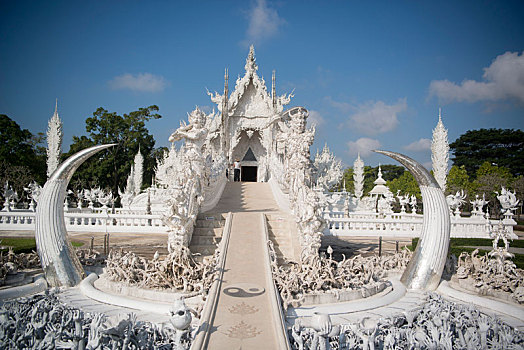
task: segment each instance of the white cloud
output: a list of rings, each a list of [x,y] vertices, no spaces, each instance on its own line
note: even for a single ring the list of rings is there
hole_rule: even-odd
[[[115,77],[111,80],[108,83],[111,88],[116,90],[125,89],[142,92],[159,92],[164,90],[170,83],[163,77],[149,73],[139,73],[136,75],[126,73]]]
[[[507,52],[496,57],[489,67],[484,68],[483,81],[465,80],[460,84],[456,84],[447,80],[435,80],[430,83],[429,92],[429,96],[436,96],[441,100],[445,102],[451,102],[455,101],[460,102],[495,101],[507,99],[515,99],[524,104],[524,51],[520,56],[518,52]]]
[[[285,20],[280,17],[275,9],[269,7],[266,0],[257,0],[254,7],[248,12],[248,21],[249,19],[248,27],[244,44],[247,46],[251,44],[258,43],[263,40],[270,38],[277,34],[280,26],[285,23]]]
[[[378,140],[369,138],[361,138],[356,141],[350,141],[347,143],[348,147],[348,151],[350,155],[355,156],[359,154],[363,157],[366,157],[370,155],[372,150],[378,149],[381,147],[381,143]]]
[[[348,123],[349,127],[354,127],[359,131],[367,135],[376,135],[390,131],[396,128],[399,122],[397,115],[407,109],[406,97],[398,100],[394,105],[389,105],[381,101],[369,101],[353,108],[357,111],[352,115],[351,115]]]
[[[422,138],[417,141],[415,141],[403,147],[403,149],[410,151],[423,151],[430,150],[431,148],[431,140],[426,138]]]
[[[323,117],[318,111],[314,110],[309,110],[308,124],[309,126],[316,125],[317,127],[320,126],[325,123],[325,119]]]

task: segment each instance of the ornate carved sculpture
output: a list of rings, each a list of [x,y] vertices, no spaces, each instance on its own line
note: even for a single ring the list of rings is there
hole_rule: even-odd
[[[448,250],[450,237],[450,219],[448,206],[444,194],[433,176],[422,166],[412,159],[401,154],[387,151],[374,151],[388,156],[400,162],[412,173],[419,185],[422,195],[424,210],[423,229],[420,236],[420,239],[413,257],[403,274],[401,280],[408,288],[419,289],[433,290],[438,287],[444,267]]]
[[[36,226],[35,235],[37,248],[45,275],[48,282],[51,286],[74,286],[79,283],[84,276],[84,272],[68,239],[64,221],[63,203],[66,195],[67,186],[76,169],[87,159],[94,154],[113,145],[101,145],[91,147],[77,153],[69,158],[60,165],[48,180],[44,186],[36,213]]]
[[[32,181],[28,186],[28,187],[23,189],[28,193],[28,195],[30,200],[29,209],[34,212],[35,207],[35,203],[37,203],[40,197],[42,191],[42,187],[35,181]]]
[[[314,160],[313,164],[315,169],[313,181],[316,185],[327,191],[332,188],[339,183],[341,178],[343,174],[342,169],[341,162],[336,159],[333,153],[331,153],[329,149],[326,143],[321,153],[317,153]]]
[[[446,200],[450,209],[450,213],[452,214],[454,213],[456,217],[460,217],[460,208],[465,202],[466,196],[463,190],[459,191],[457,191],[455,195],[451,194],[446,197]]]
[[[18,200],[18,194],[12,188],[9,184],[8,181],[5,182],[3,192],[4,202],[2,211],[11,211],[11,209],[15,207]]]
[[[406,211],[406,207],[409,203],[409,196],[407,195],[400,195],[400,190],[398,190],[396,196],[399,201],[399,203],[401,206],[401,213],[405,213]]]
[[[485,200],[485,195],[484,193],[481,199],[477,193],[474,200],[469,202],[472,204],[473,208],[472,214],[475,216],[484,216],[483,207],[489,202]]]
[[[506,216],[512,216],[512,211],[516,210],[517,207],[519,203],[519,201],[516,197],[516,193],[510,191],[503,187],[502,186],[501,193],[499,194],[497,192],[497,198],[499,201],[501,205],[502,209],[502,213]]]

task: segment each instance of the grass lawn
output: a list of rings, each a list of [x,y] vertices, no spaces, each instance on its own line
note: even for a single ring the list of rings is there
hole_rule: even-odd
[[[476,249],[471,247],[492,247],[492,239],[468,238],[450,238],[450,246],[448,254],[453,254],[458,257],[462,252],[466,252],[471,253]],[[524,269],[524,254],[515,254],[515,256],[512,260],[519,269]],[[510,247],[524,248],[524,240],[514,240],[510,242]],[[416,248],[419,238],[412,238],[412,245],[407,247],[412,251]],[[479,255],[483,255],[487,254],[490,250],[479,249]],[[504,246],[502,240],[499,240],[498,245],[500,247]]]
[[[35,238],[29,238],[26,237],[22,238],[0,238],[0,245],[3,246],[13,247],[14,253],[28,253],[32,251],[36,251],[36,243]],[[72,247],[80,247],[84,244],[81,242],[72,241]],[[7,252],[7,249],[3,250]]]

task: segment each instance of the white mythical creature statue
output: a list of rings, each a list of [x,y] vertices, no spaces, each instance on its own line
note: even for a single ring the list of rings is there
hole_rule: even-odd
[[[405,213],[406,211],[406,207],[409,203],[409,195],[400,195],[400,190],[398,190],[396,196],[401,206],[401,213]]]
[[[291,196],[291,201],[294,202],[300,186],[311,184],[311,167],[310,152],[309,148],[314,140],[315,128],[306,129],[306,122],[308,115],[308,111],[302,107],[296,107],[283,114],[290,116],[289,125],[283,122],[278,122],[283,134],[279,136],[287,141],[287,150],[286,155],[287,167],[285,175],[285,180]]]
[[[18,194],[12,188],[9,184],[7,180],[4,186],[3,195],[3,196],[5,200],[4,205],[2,211],[10,211],[12,207],[14,207],[16,203],[18,200]]]
[[[488,201],[485,200],[485,194],[482,195],[482,197],[481,199],[477,193],[474,200],[469,202],[472,204],[473,208],[472,214],[476,216],[482,216],[484,215],[483,210],[483,208],[487,203],[488,205]]]
[[[417,199],[415,195],[411,195],[410,200],[410,205],[412,210],[412,214],[416,214],[417,206]]]
[[[28,187],[23,189],[28,193],[28,194],[30,201],[30,208],[28,208],[32,211],[34,211],[34,207],[35,203],[37,203],[40,197],[42,191],[42,187],[35,181],[32,181],[28,186]]]
[[[163,216],[164,223],[169,227],[168,248],[169,252],[173,252],[181,245],[188,246],[193,232],[194,226],[203,198],[203,187],[206,182],[201,180],[204,174],[205,157],[202,149],[208,133],[206,126],[206,116],[198,107],[188,115],[189,124],[181,123],[181,125],[168,139],[173,142],[182,140],[186,141],[178,153],[173,149],[163,163],[159,166],[158,179],[167,188],[165,193],[169,195],[167,202],[169,208],[167,213]],[[173,160],[173,164],[165,163],[169,160]]]
[[[379,199],[378,202],[378,212],[382,214],[389,214],[393,213],[392,206],[396,201],[395,196],[389,191],[384,194],[384,197]]]
[[[457,191],[455,195],[451,194],[446,197],[446,200],[450,209],[450,213],[452,214],[454,213],[456,217],[460,217],[460,208],[465,202],[466,196],[463,190],[459,191]]]
[[[97,201],[101,204],[103,209],[107,209],[109,204],[111,206],[114,200],[112,192],[110,190],[106,193],[102,190],[100,190],[97,195]]]
[[[502,207],[502,213],[505,215],[510,215],[511,217],[512,212],[516,209],[519,202],[519,201],[516,197],[516,193],[508,190],[503,187],[502,186],[501,193],[496,192],[497,194],[497,198],[499,201]]]

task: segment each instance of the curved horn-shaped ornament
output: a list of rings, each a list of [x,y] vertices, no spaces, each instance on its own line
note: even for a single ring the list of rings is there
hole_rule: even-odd
[[[374,152],[386,155],[398,161],[406,167],[416,179],[421,191],[424,210],[423,219],[423,227],[417,247],[401,278],[401,282],[408,288],[412,289],[435,290],[439,285],[446,260],[449,246],[450,236],[450,222],[449,209],[443,192],[434,178],[422,165],[407,156],[394,152],[375,150]]]
[[[35,236],[37,249],[47,282],[53,287],[66,286],[70,287],[78,284],[86,276],[67,236],[67,232],[64,220],[64,212],[63,208],[68,184],[77,168],[92,155],[102,150],[110,147],[115,144],[108,144],[90,147],[75,154],[62,163],[50,176],[43,188],[36,212],[36,225]]]

